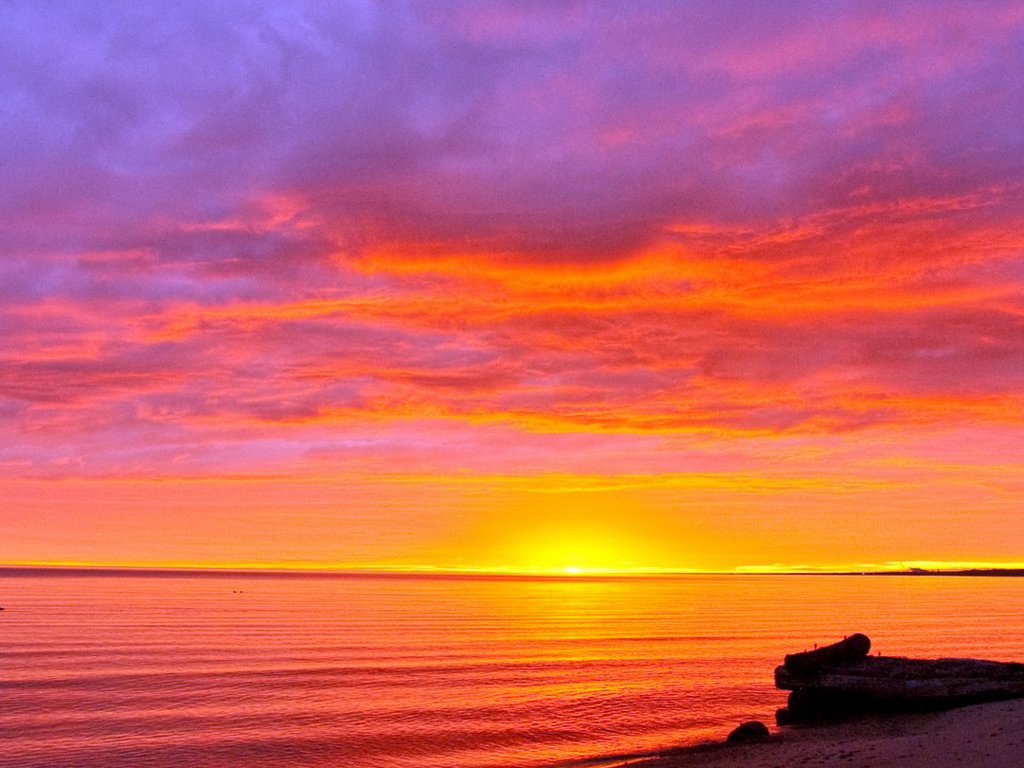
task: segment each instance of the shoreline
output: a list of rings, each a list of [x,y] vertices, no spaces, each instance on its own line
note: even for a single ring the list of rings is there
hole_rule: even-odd
[[[670,750],[657,757],[628,760],[618,764],[618,768],[774,768],[842,766],[846,768],[969,768],[976,765],[991,768],[1019,768],[1024,750],[1024,698],[973,705],[937,712],[874,716],[841,723],[790,727],[775,731],[767,741],[745,744],[729,744],[724,741]]]

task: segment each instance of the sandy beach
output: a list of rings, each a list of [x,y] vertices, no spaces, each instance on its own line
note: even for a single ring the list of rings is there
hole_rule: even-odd
[[[772,740],[760,743],[736,745],[722,743],[698,747],[662,757],[629,763],[630,768],[810,768],[821,766],[841,766],[845,768],[964,768],[978,766],[986,768],[1019,768],[1024,762],[1024,699],[971,706],[939,713],[880,717],[833,725],[774,730]]]

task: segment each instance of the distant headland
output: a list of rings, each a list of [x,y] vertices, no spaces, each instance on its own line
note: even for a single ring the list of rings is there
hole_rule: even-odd
[[[888,571],[872,571],[866,572],[862,575],[895,576],[968,576],[991,577],[1019,577],[1024,576],[1024,568],[978,568],[947,570],[936,570],[917,568],[911,568],[906,570]]]

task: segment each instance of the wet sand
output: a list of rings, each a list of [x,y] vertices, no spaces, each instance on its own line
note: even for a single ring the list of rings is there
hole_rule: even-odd
[[[812,768],[823,766],[849,768],[1019,768],[1024,764],[1024,699],[971,706],[939,713],[880,717],[833,725],[773,730],[772,740],[753,744],[714,744],[681,751],[675,754],[629,763],[630,768]]]

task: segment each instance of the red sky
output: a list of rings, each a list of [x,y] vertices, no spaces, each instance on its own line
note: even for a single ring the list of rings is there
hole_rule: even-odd
[[[1024,561],[1024,79],[1024,12],[1016,2],[952,2],[764,3],[243,3],[27,4],[8,10],[0,42],[0,562],[500,568],[734,568]]]

